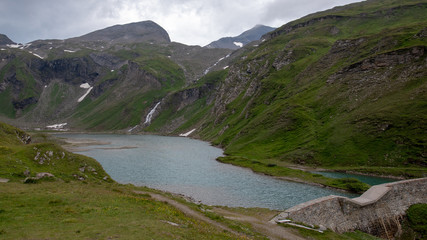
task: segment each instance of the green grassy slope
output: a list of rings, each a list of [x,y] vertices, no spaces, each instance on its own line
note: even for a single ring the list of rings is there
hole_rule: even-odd
[[[153,191],[149,189],[117,184],[109,178],[98,162],[93,159],[81,155],[73,154],[63,149],[50,137],[43,135],[36,135],[32,136],[34,143],[29,143],[29,135],[21,130],[0,122],[0,179],[9,178],[9,182],[0,181],[0,239],[107,239],[111,238],[132,239],[251,239],[250,234],[256,239],[265,239],[245,227],[246,236],[237,236],[206,223],[187,216],[169,204],[153,200],[148,194],[135,194],[134,190]],[[33,177],[42,172],[52,173],[56,177],[23,182],[28,176]],[[243,229],[242,225],[234,223],[235,229]]]
[[[84,156],[71,153],[66,151],[53,141],[40,141],[36,139],[43,139],[43,137],[35,137],[36,141],[26,145],[22,139],[26,139],[29,135],[21,130],[6,124],[0,122],[0,158],[1,162],[0,177],[9,179],[12,181],[22,181],[27,177],[34,177],[39,173],[47,172],[64,181],[70,181],[80,179],[86,181],[91,181],[100,182],[111,181],[99,163],[92,159]]]
[[[233,157],[226,161],[239,165],[242,161],[254,169],[259,168],[253,162],[283,166],[295,164],[351,169],[360,171],[399,175],[409,177],[419,177],[426,173],[427,131],[426,35],[427,21],[427,1],[403,1],[379,0],[359,3],[312,15],[285,25],[266,37],[268,40],[256,47],[247,49],[243,57],[230,67],[226,80],[221,83],[209,116],[197,122],[199,136],[225,148],[225,153]]]

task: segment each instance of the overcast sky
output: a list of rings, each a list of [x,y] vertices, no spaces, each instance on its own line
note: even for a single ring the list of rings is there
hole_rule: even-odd
[[[5,34],[15,42],[24,43],[39,39],[64,39],[78,36],[113,25],[148,20],[156,22],[168,32],[172,41],[183,43],[189,45],[199,45],[203,46],[222,37],[238,35],[258,24],[278,27],[286,23],[311,13],[354,2],[358,2],[362,0],[0,0],[0,33]]]

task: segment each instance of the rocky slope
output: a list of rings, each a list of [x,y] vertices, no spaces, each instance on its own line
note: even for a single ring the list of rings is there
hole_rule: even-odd
[[[218,40],[214,41],[207,45],[205,46],[208,48],[225,48],[234,50],[238,49],[251,42],[260,40],[261,36],[262,36],[267,33],[273,31],[275,28],[270,27],[262,25],[256,25],[256,26],[248,30],[237,36],[233,37],[225,37]]]
[[[2,46],[10,44],[14,44],[15,43],[6,36],[7,35],[1,34],[0,35],[0,46]]]
[[[151,127],[153,131],[171,131],[177,120],[183,123],[172,132],[176,134],[196,129],[193,135],[211,141],[225,148],[227,154],[233,156],[231,163],[250,162],[268,165],[286,166],[291,163],[333,167],[342,166],[360,171],[382,173],[392,172],[380,167],[402,167],[393,173],[397,175],[418,176],[425,174],[427,146],[426,78],[427,74],[426,45],[426,23],[427,1],[382,1],[378,0],[359,3],[315,14],[285,25],[262,37],[267,41],[255,46],[248,46],[243,53],[227,70],[206,76],[210,82],[174,95],[182,98],[171,102],[185,102],[185,106],[174,104],[170,111],[161,112],[159,118],[164,122],[156,129],[156,120]],[[209,92],[200,90],[211,87]],[[188,97],[197,94],[197,98]]]
[[[153,22],[147,21],[123,25],[119,25],[93,32],[77,38],[62,40],[38,40],[25,45],[6,45],[0,53],[1,60],[0,67],[0,97],[1,101],[0,114],[13,121],[16,125],[28,128],[42,128],[59,123],[67,123],[67,127],[104,130],[109,129],[122,129],[143,123],[146,115],[155,104],[169,92],[179,89],[197,80],[221,58],[229,54],[231,50],[219,49],[209,49],[170,42],[169,36],[165,30]]]

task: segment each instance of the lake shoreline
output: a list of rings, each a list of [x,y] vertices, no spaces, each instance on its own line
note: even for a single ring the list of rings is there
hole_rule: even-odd
[[[95,134],[89,133],[62,132],[54,135],[62,140],[62,146],[68,150],[94,158],[105,168],[113,179],[119,183],[124,184],[130,183],[137,186],[145,186],[185,197],[189,201],[213,206],[218,205],[233,207],[259,207],[279,210],[283,210],[300,202],[327,195],[337,195],[353,196],[347,192],[318,184],[293,178],[271,176],[266,174],[252,171],[247,168],[229,164],[222,164],[214,155],[207,164],[217,166],[211,170],[201,169],[202,173],[196,173],[201,170],[190,170],[195,167],[198,169],[198,163],[179,163],[178,169],[183,169],[189,173],[185,178],[196,178],[196,183],[210,174],[217,175],[232,170],[221,170],[222,168],[229,169],[228,165],[233,169],[239,169],[231,171],[243,172],[244,175],[250,172],[246,180],[237,180],[242,173],[228,173],[226,179],[220,180],[217,184],[221,185],[217,194],[208,192],[216,189],[218,187],[202,182],[211,180],[202,180],[201,185],[189,188],[194,183],[183,183],[184,188],[176,188],[173,184],[181,184],[180,181],[164,185],[157,183],[153,184],[151,174],[162,176],[162,174],[155,174],[162,169],[170,167],[170,162],[164,164],[161,155],[157,154],[163,152],[162,147],[156,144],[157,139],[166,138],[163,149],[176,149],[173,144],[167,144],[168,141],[192,144],[188,147],[181,146],[177,149],[189,149],[186,154],[197,155],[196,159],[209,153],[198,147],[203,146],[215,149],[221,157],[223,150],[214,146],[210,143],[196,139],[142,134],[122,135],[123,134],[100,133]],[[135,153],[145,159],[150,155],[150,149],[156,152],[155,169],[148,171],[148,176],[145,170],[131,167],[127,170],[118,165],[111,167],[116,162],[123,166]],[[265,186],[271,189],[278,189],[276,185],[280,184],[280,188],[288,188],[275,192],[270,192],[270,197],[253,194],[249,197],[235,193],[221,192],[232,190],[227,187],[231,182],[232,188],[241,190],[240,184],[247,185],[242,188],[250,188],[250,192],[265,191]],[[167,170],[167,179],[178,171],[175,167],[171,171]],[[145,168],[150,169],[150,163],[137,163]],[[281,196],[288,191],[295,191],[287,197]],[[125,178],[116,176],[114,172],[125,174]],[[286,200],[285,202],[275,205],[279,199]],[[259,200],[268,202],[257,204]],[[265,179],[258,183],[253,183],[260,181],[255,179]],[[141,176],[148,179],[141,181]],[[272,183],[262,183],[262,181],[267,181]],[[107,153],[111,150],[116,153]],[[226,189],[220,190],[224,185]],[[266,185],[257,186],[261,183]],[[223,203],[222,198],[226,199]],[[234,186],[237,183],[239,187]],[[173,154],[173,158],[177,157]]]

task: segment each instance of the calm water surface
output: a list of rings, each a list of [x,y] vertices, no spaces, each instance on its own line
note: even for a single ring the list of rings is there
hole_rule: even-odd
[[[135,185],[148,187],[185,195],[208,205],[218,205],[236,207],[259,207],[282,210],[303,202],[332,194],[352,197],[356,196],[329,189],[303,184],[278,180],[271,177],[256,174],[249,170],[215,161],[217,157],[222,156],[223,151],[205,142],[188,138],[141,135],[72,134],[62,134],[58,136],[78,140],[88,139],[104,142],[104,145],[91,145],[80,148],[78,152],[96,159],[113,179],[121,183],[131,183]]]
[[[389,178],[377,177],[363,175],[346,173],[340,172],[335,172],[319,171],[317,171],[312,173],[315,173],[320,174],[327,177],[334,178],[355,178],[363,182],[373,186],[374,185],[375,185],[397,181],[399,180]]]

